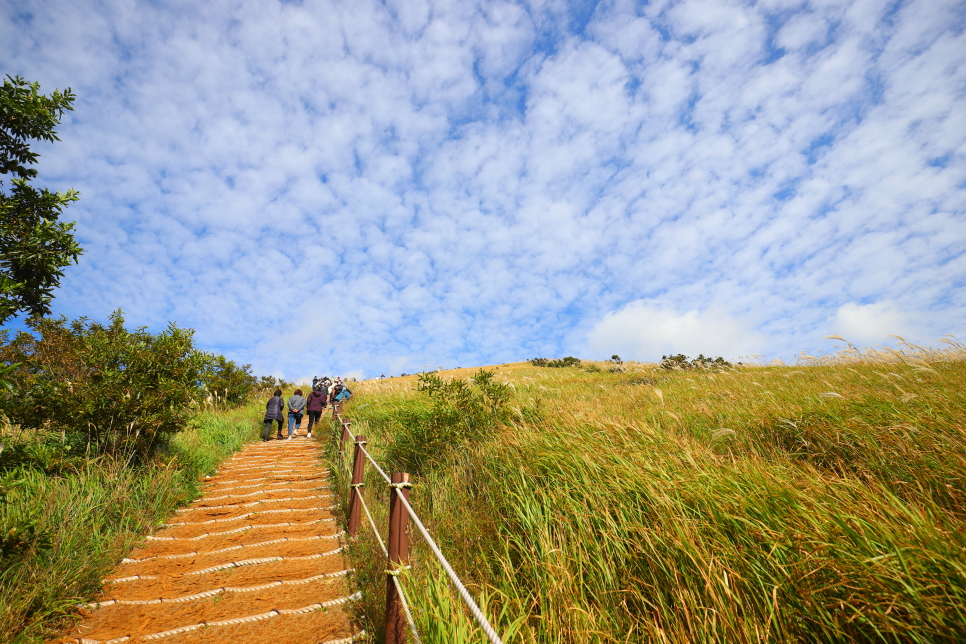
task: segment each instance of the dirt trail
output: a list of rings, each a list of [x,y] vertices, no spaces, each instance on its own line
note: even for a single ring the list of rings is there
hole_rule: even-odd
[[[249,445],[222,465],[217,474],[207,479],[204,495],[189,507],[176,512],[159,532],[148,537],[106,580],[98,602],[82,610],[84,619],[65,636],[53,642],[87,644],[157,641],[167,644],[221,643],[332,644],[354,642],[359,630],[349,620],[342,605],[351,600],[345,577],[347,571],[342,552],[344,541],[334,513],[336,499],[328,487],[328,472],[320,463],[315,440],[300,438]]]

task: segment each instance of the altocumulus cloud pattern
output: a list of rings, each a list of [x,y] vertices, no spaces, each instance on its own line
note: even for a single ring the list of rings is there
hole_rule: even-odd
[[[692,0],[639,3],[348,1],[139,2],[132,0],[11,0],[0,5],[0,71],[39,80],[45,90],[71,85],[80,98],[61,131],[63,142],[43,150],[40,168],[48,187],[80,189],[83,199],[69,209],[87,253],[68,273],[55,305],[60,314],[100,318],[123,306],[130,322],[160,329],[169,319],[196,329],[200,343],[267,372],[293,377],[356,370],[368,375],[558,355],[652,359],[667,351],[783,355],[823,347],[822,335],[838,332],[856,343],[883,342],[888,332],[928,341],[947,333],[963,335],[966,316],[966,4],[947,0],[866,1]]]

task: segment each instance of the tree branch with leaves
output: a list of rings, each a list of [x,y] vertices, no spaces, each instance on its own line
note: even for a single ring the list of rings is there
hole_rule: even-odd
[[[49,315],[54,290],[59,284],[65,267],[76,262],[82,252],[73,235],[74,223],[59,220],[65,208],[79,198],[76,191],[57,192],[33,187],[29,182],[37,177],[37,170],[29,166],[37,163],[39,155],[30,149],[31,141],[59,141],[55,130],[65,111],[71,111],[75,96],[69,88],[62,92],[56,89],[50,96],[41,94],[38,82],[29,83],[22,78],[7,75],[0,92],[0,175],[13,175],[9,187],[0,179],[0,324],[21,312],[33,317]]]

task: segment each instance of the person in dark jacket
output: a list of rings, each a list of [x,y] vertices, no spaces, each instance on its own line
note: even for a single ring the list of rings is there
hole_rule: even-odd
[[[320,387],[315,387],[308,397],[306,404],[306,409],[308,416],[308,422],[307,435],[310,439],[312,435],[313,426],[318,423],[323,409],[326,403],[326,395],[322,392]]]
[[[276,389],[273,395],[267,402],[264,420],[265,425],[263,435],[263,441],[268,441],[270,436],[271,429],[273,421],[277,423],[277,438],[282,439],[283,411],[285,403],[282,397],[282,390]]]
[[[301,389],[296,389],[293,395],[287,400],[288,410],[288,439],[293,438],[293,425],[295,430],[295,435],[297,435],[297,430],[299,429],[305,408],[306,400],[303,396]]]

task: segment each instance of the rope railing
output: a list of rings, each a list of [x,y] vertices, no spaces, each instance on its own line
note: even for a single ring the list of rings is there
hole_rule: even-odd
[[[496,632],[457,575],[407,500],[400,494],[400,499],[410,513],[410,517],[419,529],[421,533],[442,566],[463,600],[478,623],[485,633],[492,644],[502,644],[502,640]]]
[[[472,597],[413,508],[408,498],[411,487],[408,474],[403,473],[387,474],[365,447],[367,443],[365,436],[354,436],[354,452],[351,473],[348,531],[350,537],[357,537],[361,516],[360,510],[364,512],[377,541],[389,563],[387,590],[386,644],[401,644],[405,642],[405,633],[398,617],[401,608],[408,626],[417,642],[421,642],[403,589],[398,579],[399,572],[408,568],[408,533],[405,528],[411,519],[476,621],[492,644],[503,644],[502,640]],[[384,543],[362,492],[364,484],[364,466],[367,460],[390,487],[389,546]],[[340,425],[339,456],[343,469],[347,469],[348,461],[345,457],[346,443],[352,438],[349,431],[350,421],[342,416],[342,405],[340,401],[333,406],[332,419]]]
[[[363,446],[362,451],[367,459],[376,469],[386,482],[387,484],[392,485],[391,479],[378,464],[375,460],[368,452]]]
[[[419,635],[404,592],[398,579],[394,574],[391,578],[399,594],[400,600],[410,629],[418,643],[423,644]],[[386,546],[381,536],[370,511],[361,492],[360,492],[357,497],[366,515],[373,533],[384,555],[388,558],[389,554]]]

